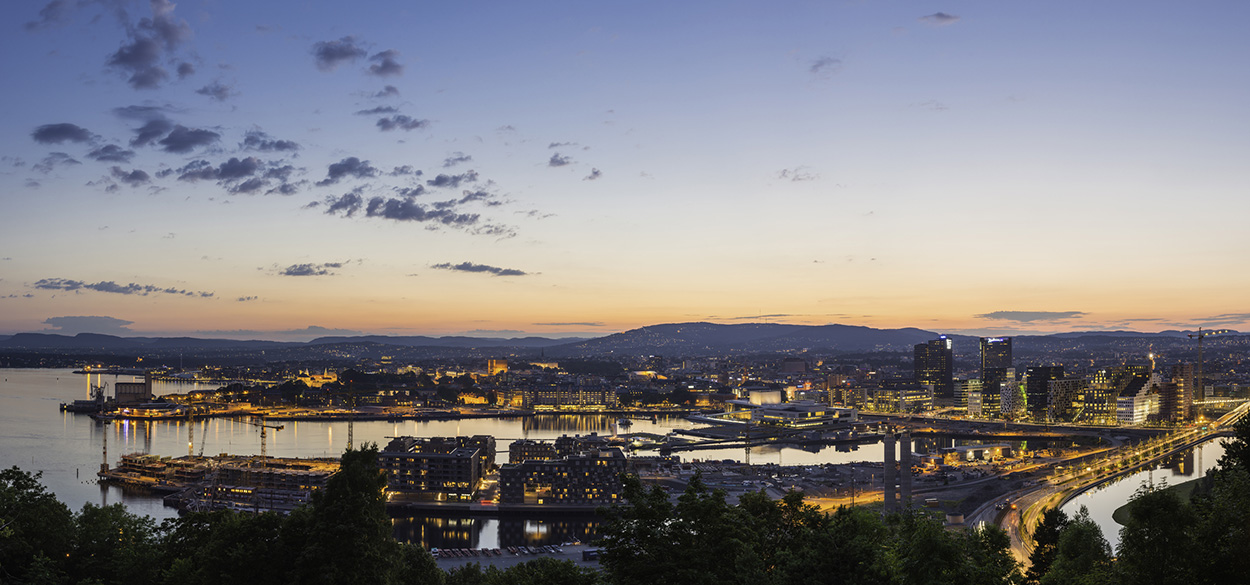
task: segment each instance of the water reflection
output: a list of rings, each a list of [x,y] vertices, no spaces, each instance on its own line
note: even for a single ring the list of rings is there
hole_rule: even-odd
[[[428,548],[500,548],[512,546],[538,546],[575,541],[587,542],[594,539],[600,520],[595,516],[571,517],[533,517],[511,516],[498,518],[456,517],[413,517],[392,518],[394,536],[400,541],[420,544]]]

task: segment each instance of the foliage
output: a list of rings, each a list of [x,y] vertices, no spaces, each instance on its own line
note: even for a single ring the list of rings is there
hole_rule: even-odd
[[[1025,582],[1030,585],[1035,585],[1039,583],[1042,577],[1049,569],[1053,562],[1056,552],[1060,535],[1064,527],[1068,524],[1069,520],[1066,514],[1058,508],[1051,508],[1044,512],[1041,520],[1033,535],[1034,549],[1029,559],[1029,568],[1025,575]]]
[[[65,559],[71,548],[73,529],[73,516],[67,507],[48,492],[39,481],[42,474],[25,472],[16,467],[0,471],[0,583],[54,582],[65,572]]]
[[[1039,582],[1043,585],[1101,585],[1111,582],[1112,552],[1098,525],[1089,516],[1088,511],[1083,505],[1061,530],[1052,563],[1049,569]]]

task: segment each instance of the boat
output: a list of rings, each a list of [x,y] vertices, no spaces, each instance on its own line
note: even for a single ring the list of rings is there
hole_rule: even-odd
[[[627,418],[619,418],[616,422],[619,427],[628,427],[632,426],[632,422]]]

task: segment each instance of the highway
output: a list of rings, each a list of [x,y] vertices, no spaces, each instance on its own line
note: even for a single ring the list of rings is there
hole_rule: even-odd
[[[1163,436],[1102,451],[1082,458],[1081,462],[1056,465],[1052,476],[990,501],[969,516],[967,524],[975,527],[982,522],[998,524],[1010,536],[1013,555],[1026,569],[1033,546],[1032,534],[1045,511],[1050,508],[1061,506],[1069,499],[1097,485],[1146,467],[1172,454],[1220,436],[1231,436],[1229,428],[1250,411],[1250,401],[1234,409],[1206,427],[1192,427],[1178,430]],[[1010,509],[1010,504],[1015,504],[1016,510]]]

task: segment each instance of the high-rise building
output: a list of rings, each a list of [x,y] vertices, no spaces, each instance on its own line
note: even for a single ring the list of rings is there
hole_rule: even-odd
[[[1169,421],[1184,421],[1192,418],[1192,406],[1196,381],[1196,369],[1193,363],[1174,364],[1172,371],[1170,383],[1164,384],[1161,393],[1160,418]]]
[[[1038,420],[1046,420],[1050,404],[1049,399],[1049,382],[1063,378],[1064,374],[1064,366],[1033,366],[1026,369],[1025,382],[1026,405],[1029,416]]]
[[[997,396],[1001,394],[1001,384],[1006,381],[1007,372],[1012,368],[1012,337],[981,337],[980,342],[980,377],[983,389],[983,395],[992,395]]]
[[[944,335],[937,339],[914,346],[914,375],[917,383],[921,384],[932,385],[936,398],[954,398],[953,373],[953,348],[951,340]]]

